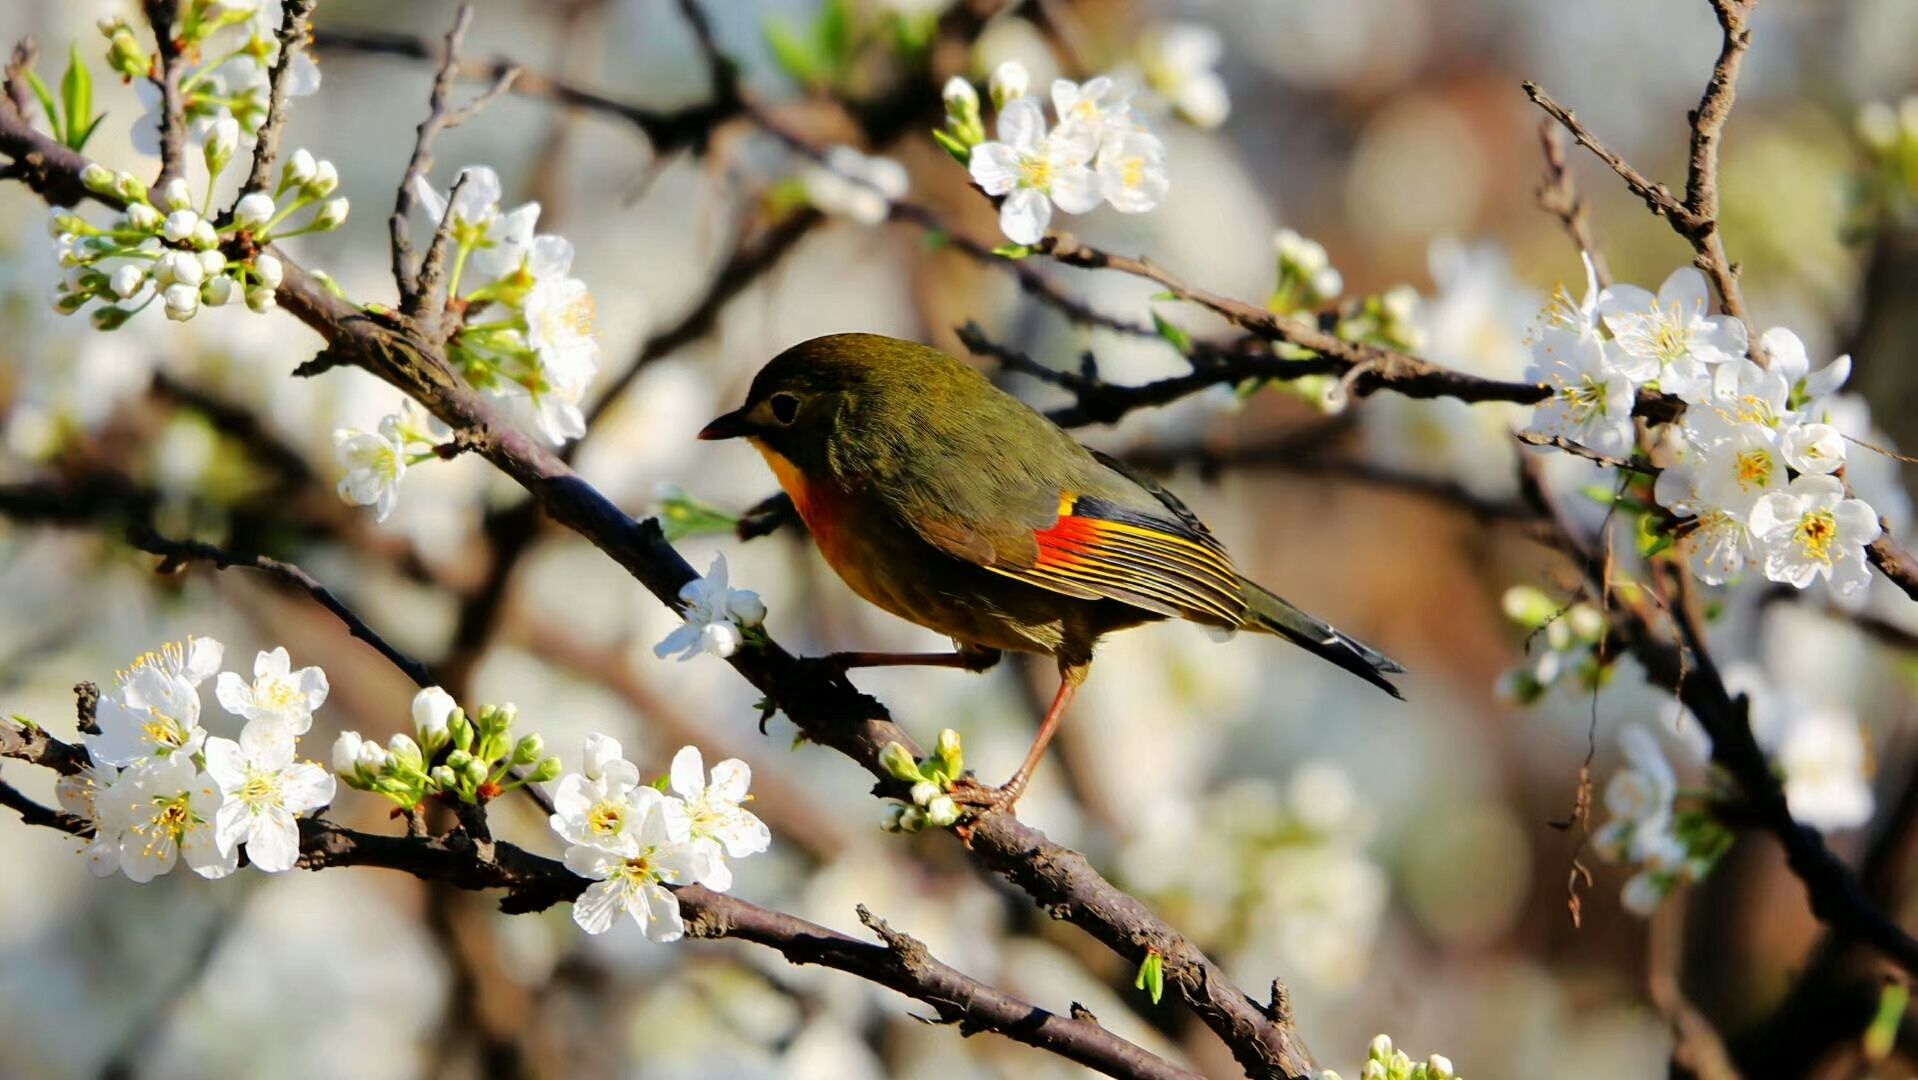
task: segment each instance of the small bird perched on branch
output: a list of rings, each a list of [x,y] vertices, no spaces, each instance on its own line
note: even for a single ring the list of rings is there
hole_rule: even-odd
[[[757,374],[743,406],[712,421],[698,435],[707,440],[744,437],[759,450],[798,510],[826,561],[858,595],[895,615],[953,638],[957,652],[922,654],[839,653],[829,659],[842,668],[923,665],[985,670],[1007,649],[1055,656],[1063,680],[1022,766],[1001,789],[973,793],[979,803],[1007,809],[1019,798],[1091,663],[1096,643],[1107,633],[1166,618],[1282,636],[1399,698],[1386,676],[1404,668],[1240,575],[1219,541],[1175,495],[1122,462],[1090,449],[967,365],[926,345],[869,334],[837,334],[806,341],[777,356]]]

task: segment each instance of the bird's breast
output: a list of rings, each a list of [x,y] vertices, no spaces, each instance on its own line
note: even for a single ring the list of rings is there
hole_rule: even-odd
[[[845,577],[845,564],[852,561],[851,543],[853,539],[847,527],[848,494],[833,481],[810,479],[797,465],[761,440],[756,438],[749,440],[765,460],[782,488],[790,498],[827,562]]]

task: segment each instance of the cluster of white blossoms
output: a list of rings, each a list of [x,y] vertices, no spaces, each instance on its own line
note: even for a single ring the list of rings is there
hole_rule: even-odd
[[[1850,374],[1848,356],[1813,371],[1801,340],[1779,327],[1762,333],[1752,357],[1744,324],[1730,316],[1710,315],[1705,277],[1689,266],[1672,273],[1656,295],[1627,284],[1589,291],[1585,303],[1543,330],[1533,348],[1532,380],[1550,384],[1554,393],[1536,409],[1531,433],[1562,438],[1611,457],[1628,458],[1635,452],[1632,411],[1639,389],[1648,388],[1677,397],[1685,406],[1681,419],[1660,429],[1655,460],[1663,466],[1653,494],[1658,504],[1683,521],[1673,530],[1696,576],[1710,584],[1725,584],[1754,562],[1770,580],[1804,588],[1823,578],[1840,601],[1861,597],[1870,579],[1864,549],[1880,535],[1878,515],[1833,475],[1846,464],[1846,438],[1833,421],[1831,397]]]
[[[463,169],[450,200],[420,177],[413,193],[432,222],[448,226],[453,247],[447,294],[464,312],[463,322],[447,343],[449,357],[475,389],[529,405],[538,428],[556,445],[585,434],[585,421],[579,405],[599,366],[594,301],[585,283],[572,275],[573,246],[561,236],[535,233],[541,206],[533,201],[502,212],[500,179],[491,167],[475,166]]]
[[[1624,885],[1620,902],[1629,912],[1648,917],[1678,885],[1702,878],[1730,846],[1732,834],[1702,809],[1679,810],[1676,803],[1680,791],[1676,774],[1651,731],[1635,724],[1624,729],[1619,737],[1626,764],[1611,776],[1602,794],[1608,818],[1592,835],[1594,850],[1607,861],[1637,864],[1641,868]]]
[[[430,798],[475,806],[529,783],[549,781],[560,775],[561,763],[557,757],[545,755],[543,739],[537,734],[516,735],[513,729],[519,715],[514,705],[485,705],[471,718],[444,689],[434,685],[417,692],[411,707],[414,733],[396,732],[384,746],[353,730],[341,731],[332,748],[332,769],[348,786],[387,798],[402,810],[417,810]]]
[[[732,870],[726,859],[742,859],[769,849],[770,831],[742,805],[749,799],[750,768],[737,758],[718,762],[708,776],[700,750],[689,745],[677,751],[664,784],[645,784],[617,741],[597,733],[586,740],[581,771],[562,776],[554,790],[551,827],[568,845],[563,860],[569,869],[594,881],[574,902],[573,920],[591,935],[607,932],[624,912],[656,943],[682,938],[686,928],[670,886],[697,884],[721,893],[732,886]]]
[[[716,554],[707,574],[686,583],[679,593],[684,623],[656,645],[655,654],[662,658],[674,655],[683,662],[702,654],[726,658],[732,656],[746,639],[746,635],[762,625],[767,609],[754,591],[730,588],[728,568],[723,555]]]
[[[1601,687],[1611,669],[1597,651],[1607,629],[1601,611],[1586,602],[1561,605],[1534,586],[1522,585],[1509,588],[1500,600],[1505,615],[1525,630],[1530,662],[1502,676],[1497,688],[1500,699],[1523,705],[1535,704],[1554,686],[1569,678],[1585,692]]]
[[[166,30],[187,56],[205,61],[187,65],[180,78],[180,96],[190,139],[197,142],[208,137],[222,121],[231,121],[249,134],[256,133],[267,117],[271,96],[269,73],[278,60],[280,45],[277,35],[282,19],[282,0],[187,0],[179,5],[175,23]],[[159,121],[164,102],[157,82],[158,60],[141,42],[125,20],[116,16],[100,19],[98,29],[108,41],[107,63],[122,77],[132,81],[146,111],[134,122],[132,133],[135,149],[156,157],[160,152]],[[283,90],[291,98],[317,93],[322,77],[308,49],[297,50],[284,78]]]
[[[60,781],[57,793],[63,808],[89,822],[93,831],[84,848],[90,868],[100,877],[119,871],[139,883],[167,873],[181,860],[202,877],[221,878],[235,871],[242,846],[252,866],[271,873],[291,869],[300,857],[297,815],[328,805],[334,794],[334,779],[317,764],[297,760],[297,738],[308,731],[329,690],[326,677],[317,666],[294,670],[284,647],[257,654],[251,678],[220,669],[225,648],[213,639],[189,638],[138,658],[96,706],[96,730],[84,735],[90,768]],[[244,721],[237,740],[209,735],[201,725],[200,685],[217,672],[216,697],[223,709]]]
[[[63,276],[52,301],[56,312],[72,315],[97,300],[90,317],[97,329],[116,330],[157,300],[170,320],[187,321],[205,307],[221,307],[240,301],[256,313],[273,309],[284,266],[266,247],[289,237],[337,228],[347,219],[348,199],[331,196],[339,183],[335,167],[300,149],[288,159],[275,194],[256,192],[243,195],[222,224],[211,208],[212,185],[236,153],[239,132],[234,119],[216,121],[202,149],[210,178],[205,191],[197,196],[186,180],[174,177],[153,191],[133,175],[90,162],[81,177],[88,190],[126,202],[125,211],[103,228],[72,212],[56,212],[50,223]],[[312,212],[298,225],[288,220],[309,207]]]
[[[1360,1074],[1361,1080],[1460,1080],[1449,1058],[1434,1052],[1423,1062],[1415,1062],[1402,1050],[1396,1048],[1388,1035],[1382,1033],[1374,1037],[1368,1047],[1368,1054]],[[1317,1073],[1317,1080],[1341,1080],[1340,1074],[1328,1069]]]
[[[1313,310],[1337,300],[1344,287],[1342,274],[1331,263],[1323,245],[1289,228],[1281,228],[1275,232],[1273,242],[1276,265],[1275,289],[1267,307],[1282,313]]]
[[[969,81],[955,76],[944,88],[948,127],[934,134],[941,144],[968,168],[974,182],[989,195],[1000,199],[1000,227],[1014,244],[1036,245],[1044,236],[1055,207],[1069,214],[1088,213],[1103,202],[1126,214],[1155,209],[1169,188],[1164,144],[1134,116],[1129,95],[1112,76],[1100,76],[1081,84],[1059,78],[1050,89],[1056,121],[1050,128],[1042,101],[1028,94],[1030,78],[1024,66],[1009,60],[992,73],[990,92],[997,114],[997,141],[985,140],[978,95]]]

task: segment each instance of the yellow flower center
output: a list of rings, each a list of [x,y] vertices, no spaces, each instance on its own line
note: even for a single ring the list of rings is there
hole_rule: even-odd
[[[1832,561],[1831,549],[1836,539],[1836,524],[1834,514],[1829,510],[1810,511],[1803,515],[1795,531],[1794,539],[1798,547],[1809,559],[1829,565]]]
[[[301,698],[294,686],[288,681],[272,678],[258,680],[254,688],[255,704],[269,708],[278,709],[292,705]]]
[[[241,801],[255,811],[280,805],[283,801],[280,775],[271,773],[249,771],[248,777],[235,796]]]
[[[616,835],[623,830],[625,822],[625,809],[621,804],[611,801],[604,801],[594,805],[589,812],[587,819],[588,828],[593,833],[604,836]]]
[[[1769,485],[1773,474],[1774,462],[1769,452],[1763,449],[1755,448],[1746,450],[1737,455],[1734,464],[1734,476],[1741,489],[1748,491]]]
[[[1054,180],[1052,164],[1044,155],[1028,155],[1021,158],[1020,163],[1021,184],[1026,187],[1048,192]]]
[[[182,747],[185,743],[187,738],[184,727],[175,719],[160,713],[157,709],[149,708],[149,720],[142,725],[142,732],[146,739],[160,748],[171,749]]]
[[[575,297],[563,305],[548,308],[541,314],[541,328],[546,341],[565,340],[571,338],[590,338],[594,332],[596,317],[596,305],[590,293],[580,289]]]
[[[1582,376],[1580,382],[1573,384],[1568,383],[1561,389],[1561,395],[1574,422],[1582,425],[1595,415],[1602,415],[1606,412],[1602,387],[1589,376]]]
[[[1669,312],[1654,309],[1651,341],[1654,353],[1662,362],[1668,364],[1681,359],[1689,353],[1691,336],[1689,322],[1684,316],[1681,305],[1674,304]]]
[[[1140,187],[1143,181],[1145,164],[1143,157],[1137,156],[1125,158],[1121,166],[1121,183],[1128,189],[1136,189]]]
[[[171,797],[154,798],[147,821],[133,823],[131,831],[145,839],[143,852],[150,857],[159,854],[168,842],[179,843],[190,829],[200,822],[190,808],[188,794],[181,793]]]

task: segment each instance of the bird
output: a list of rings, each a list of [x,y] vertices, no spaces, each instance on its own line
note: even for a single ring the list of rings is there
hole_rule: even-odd
[[[697,434],[701,440],[745,439],[759,452],[798,512],[822,557],[853,592],[879,608],[953,639],[953,653],[842,652],[820,658],[838,669],[918,665],[985,671],[1007,650],[1051,656],[1057,663],[1061,682],[1019,771],[996,790],[969,780],[968,803],[983,809],[1010,809],[1023,794],[1078,687],[1086,680],[1098,641],[1113,632],[1168,618],[1284,638],[1402,700],[1389,676],[1404,667],[1241,575],[1221,542],[1186,505],[1152,478],[1110,455],[1091,449],[972,367],[931,346],[869,333],[839,333],[806,340],[780,353],[756,373],[742,406],[711,421]]]

